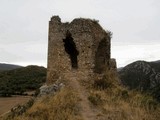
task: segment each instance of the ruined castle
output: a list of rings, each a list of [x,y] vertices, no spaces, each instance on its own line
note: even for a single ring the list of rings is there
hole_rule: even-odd
[[[65,79],[65,75],[67,74],[78,73],[76,74],[81,73],[81,76],[86,76],[83,78],[87,79],[91,79],[94,75],[95,74],[99,74],[99,75],[103,74],[106,70],[106,69],[110,69],[111,65],[110,65],[113,61],[111,63],[110,54],[110,47],[111,33],[107,31],[106,31],[100,26],[96,20],[94,20],[79,18],[75,19],[71,22],[62,23],[60,18],[58,17],[60,16],[53,16],[49,22],[49,31],[48,52],[48,61],[47,78],[47,82],[48,84],[53,83],[58,79]]]

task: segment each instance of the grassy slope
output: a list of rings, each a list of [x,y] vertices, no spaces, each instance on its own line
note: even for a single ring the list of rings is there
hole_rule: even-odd
[[[151,96],[143,95],[135,91],[129,91],[126,89],[120,86],[118,82],[116,82],[118,79],[115,74],[116,73],[111,72],[107,72],[105,77],[101,80],[96,81],[98,80],[95,79],[93,84],[91,86],[89,83],[85,85],[85,89],[84,89],[88,94],[88,99],[90,102],[91,108],[99,110],[98,114],[96,116],[98,117],[100,116],[104,119],[98,119],[101,120],[156,120],[160,119],[160,109],[159,105]],[[26,113],[21,116],[18,116],[13,119],[18,120],[31,120],[29,119],[38,120],[81,120],[83,119],[80,113],[80,108],[77,104],[82,100],[80,100],[77,92],[75,91],[70,87],[70,88],[66,86],[62,89],[54,96],[47,96],[43,98],[42,98],[36,102],[34,104]]]
[[[12,108],[18,105],[22,105],[31,99],[31,96],[24,96],[26,97],[22,96],[17,96],[13,97],[0,97],[0,116],[3,115],[11,110],[11,108]]]
[[[62,90],[53,97],[54,96],[47,96],[44,98],[42,98],[35,103],[34,104],[23,116],[19,116],[13,119],[18,120],[32,120],[30,119],[39,120],[82,120],[79,114],[79,108],[77,104],[79,100],[79,99],[76,95],[76,93],[69,88],[63,88]]]

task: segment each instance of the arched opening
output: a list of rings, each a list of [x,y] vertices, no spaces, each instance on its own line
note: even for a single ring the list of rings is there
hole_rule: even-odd
[[[63,39],[65,50],[69,55],[71,62],[72,68],[77,69],[78,67],[78,62],[77,57],[79,54],[78,50],[76,49],[76,45],[73,40],[71,33],[68,31],[66,33],[66,37],[67,38]]]
[[[98,46],[95,56],[95,67],[94,71],[97,73],[101,73],[100,74],[104,72],[107,67],[107,65],[109,65],[110,52],[109,54],[108,51],[108,47],[106,39],[102,39],[104,40],[101,40]]]

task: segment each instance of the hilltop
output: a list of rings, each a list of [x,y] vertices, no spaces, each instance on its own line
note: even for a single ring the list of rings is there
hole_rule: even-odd
[[[11,64],[0,63],[0,71],[9,70],[15,69],[23,67],[23,66]]]
[[[27,120],[31,119],[36,120],[67,120],[65,119],[72,120],[158,120],[160,117],[160,109],[159,104],[151,96],[147,95],[134,91],[130,91],[120,85],[118,77],[116,72],[112,71],[107,71],[104,77],[101,79],[96,78],[92,81],[84,81],[77,77],[77,74],[72,74],[72,76],[68,76],[70,79],[67,81],[56,81],[65,84],[62,88],[53,94],[49,94],[45,96],[36,98],[35,102],[34,102],[32,107],[25,110],[26,112],[22,114],[18,114],[12,113],[8,119],[17,120]],[[84,74],[78,73],[79,76]]]
[[[49,22],[48,59],[48,63],[46,84],[40,87],[40,94],[36,97],[24,105],[13,108],[10,113],[6,115],[4,119],[19,120],[156,120],[160,119],[160,105],[154,97],[150,95],[136,91],[125,88],[121,83],[117,73],[116,60],[111,58],[111,44],[112,32],[103,29],[100,25],[97,20],[86,19],[82,18],[75,19],[71,22],[61,22],[61,18],[58,16],[52,16]],[[28,87],[34,86],[35,84],[33,81]],[[38,78],[38,74],[36,78]]]

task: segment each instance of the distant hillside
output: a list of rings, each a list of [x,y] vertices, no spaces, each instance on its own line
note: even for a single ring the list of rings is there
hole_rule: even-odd
[[[160,68],[160,62],[152,62],[140,61],[136,61],[126,66],[121,70],[119,72],[120,77],[122,84],[130,88],[131,89],[136,89],[141,91],[145,91],[150,93],[156,97],[156,98],[160,100]]]
[[[12,70],[0,72],[0,95],[3,96],[8,96],[16,94],[22,94],[27,91],[39,89],[38,88],[45,82],[46,78],[46,68],[37,66],[26,66],[28,67],[23,67]]]
[[[117,70],[118,72],[122,70],[123,68],[124,67],[121,67],[117,68]]]
[[[10,64],[0,63],[0,71],[9,70],[16,69],[17,68],[21,68],[22,66]]]
[[[152,61],[155,63],[160,63],[160,60],[156,60],[158,61]]]

